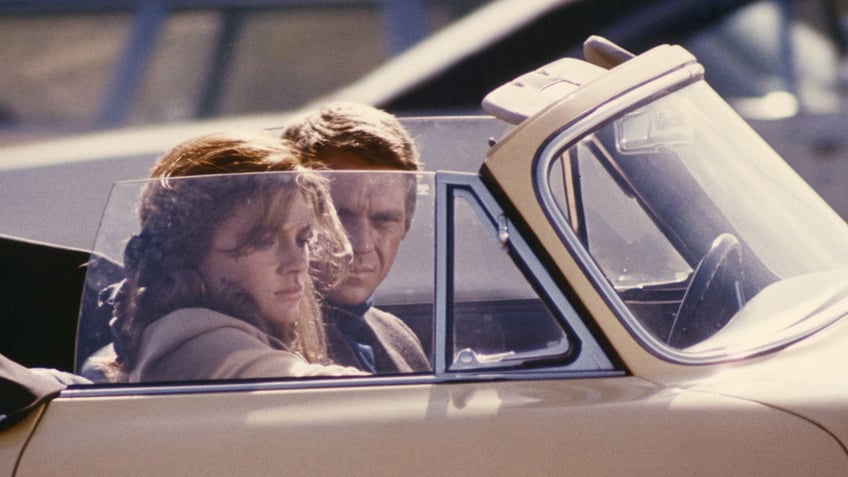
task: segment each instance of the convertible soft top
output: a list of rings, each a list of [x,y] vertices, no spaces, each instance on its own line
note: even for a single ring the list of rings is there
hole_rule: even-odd
[[[61,379],[61,373],[54,375],[52,370],[33,370],[19,365],[5,356],[0,355],[0,406],[0,430],[13,424],[42,402],[51,399],[70,383]]]

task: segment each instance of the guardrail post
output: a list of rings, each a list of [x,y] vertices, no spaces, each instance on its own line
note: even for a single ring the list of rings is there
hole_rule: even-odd
[[[387,45],[387,51],[390,57],[400,53],[423,39],[429,30],[427,24],[427,12],[423,0],[383,0],[383,13]]]
[[[131,105],[143,77],[144,72],[151,55],[160,29],[166,15],[166,9],[160,1],[142,2],[134,16],[133,29],[127,41],[124,53],[114,72],[105,101],[97,119],[97,125],[102,126],[110,126],[119,125],[125,122]]]

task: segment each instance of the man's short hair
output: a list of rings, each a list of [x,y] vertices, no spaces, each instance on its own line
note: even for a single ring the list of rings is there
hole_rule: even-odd
[[[340,101],[335,101],[320,106],[292,119],[282,131],[281,136],[290,141],[307,156],[306,161],[320,164],[320,153],[329,150],[341,150],[357,154],[373,162],[374,166],[380,168],[411,171],[421,170],[418,150],[412,138],[394,115],[366,104]]]
[[[322,161],[322,154],[337,151],[353,153],[367,160],[375,169],[407,171],[420,171],[422,167],[418,151],[414,141],[408,132],[394,115],[367,104],[341,101],[332,101],[301,114],[289,120],[281,133],[282,139],[291,142],[303,155],[304,164],[309,167],[325,167],[329,165]],[[409,229],[416,206],[417,182],[411,177],[406,186],[406,229]]]

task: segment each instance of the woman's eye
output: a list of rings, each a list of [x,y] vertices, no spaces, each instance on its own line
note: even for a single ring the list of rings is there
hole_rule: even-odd
[[[301,232],[296,238],[296,243],[299,248],[303,248],[307,246],[313,239],[314,235],[311,229]]]
[[[251,245],[254,249],[259,250],[266,250],[273,246],[275,242],[274,238],[268,237],[262,237],[254,240]]]

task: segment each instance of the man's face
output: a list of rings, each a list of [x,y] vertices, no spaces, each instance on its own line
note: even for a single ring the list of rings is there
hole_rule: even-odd
[[[396,256],[398,247],[406,232],[406,178],[400,174],[345,174],[336,175],[331,184],[331,192],[340,220],[348,235],[354,252],[354,259],[348,276],[345,281],[328,292],[327,299],[335,304],[352,306],[364,303],[389,272]]]

